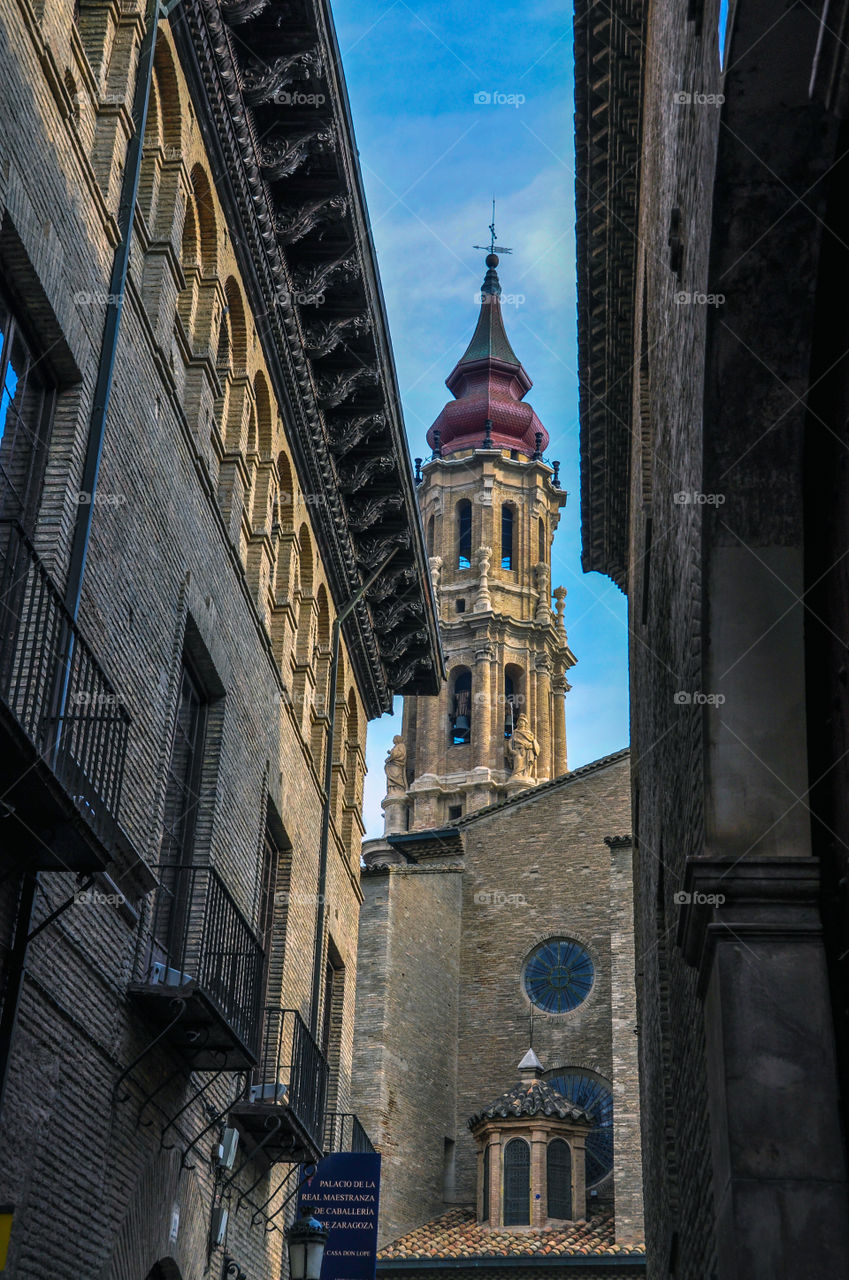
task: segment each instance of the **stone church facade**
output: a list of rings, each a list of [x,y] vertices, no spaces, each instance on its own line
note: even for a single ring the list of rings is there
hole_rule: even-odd
[[[524,397],[532,386],[503,329],[497,256],[490,254],[473,341],[446,381],[454,396],[428,433],[433,454],[422,470],[419,498],[439,614],[447,677],[438,698],[406,698],[403,726],[388,757],[384,837],[364,842],[353,1100],[383,1157],[380,1270],[452,1265],[456,1257],[524,1256],[545,1249],[572,1261],[588,1251],[596,1264],[642,1272],[642,1212],[631,874],[629,754],[625,751],[567,772],[564,697],[574,660],[564,626],[565,591],[550,589],[551,542],[566,497],[544,452],[549,437]]]
[[[165,16],[132,0],[13,0],[0,11],[0,81],[6,116],[0,148],[0,958],[0,1204],[11,1233],[3,1274],[15,1280],[199,1280],[208,1275],[276,1279],[286,1270],[284,1235],[302,1162],[367,1141],[352,1116],[351,1086],[366,725],[400,693],[437,692],[441,663],[436,616],[338,51],[326,3],[184,0]]]

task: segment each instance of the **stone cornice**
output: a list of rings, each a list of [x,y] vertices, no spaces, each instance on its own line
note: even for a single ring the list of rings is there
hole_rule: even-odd
[[[641,135],[642,66],[645,47],[645,0],[615,0],[607,7],[586,0],[577,0],[574,20],[577,249],[582,548],[582,568],[606,573],[624,590],[626,586],[634,333],[634,311]]]
[[[284,0],[270,8],[261,0],[220,5],[213,0],[184,0],[171,17],[174,37],[192,95],[278,399],[303,491],[323,495],[312,507],[315,532],[337,609],[345,604],[392,549],[394,560],[345,624],[346,641],[369,718],[390,709],[392,694],[436,693],[442,673],[437,618],[400,408],[399,394],[335,36],[326,0]],[[379,627],[372,616],[374,604],[391,607],[403,602],[417,606],[401,626]],[[345,485],[344,474],[366,476],[359,486]],[[305,293],[316,279],[322,288]]]
[[[781,941],[816,942],[822,930],[818,907],[820,874],[818,860],[812,857],[734,858],[701,856],[688,858],[683,888],[674,896],[679,909],[677,941],[688,963],[698,969],[700,994],[706,989],[717,944],[725,940],[750,947],[759,941]]]

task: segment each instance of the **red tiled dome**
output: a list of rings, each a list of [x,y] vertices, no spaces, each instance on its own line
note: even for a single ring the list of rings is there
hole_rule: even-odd
[[[537,450],[537,435],[541,435],[540,452],[548,445],[549,437],[531,405],[523,402],[523,397],[533,384],[513,351],[505,331],[500,302],[501,288],[496,269],[499,260],[494,253],[486,258],[488,268],[481,293],[481,310],[476,329],[468,348],[445,382],[456,399],[446,405],[426,435],[429,445],[435,447],[437,430],[442,454],[468,448],[481,447],[490,421],[492,447],[513,449],[530,456]]]

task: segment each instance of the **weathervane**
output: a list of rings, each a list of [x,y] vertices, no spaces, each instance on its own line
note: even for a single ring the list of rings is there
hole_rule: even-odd
[[[489,246],[484,246],[478,245],[472,246],[477,250],[487,251],[490,254],[511,254],[513,249],[496,245],[495,212],[496,201],[493,196],[492,205],[492,222],[489,226],[491,238],[491,242]]]

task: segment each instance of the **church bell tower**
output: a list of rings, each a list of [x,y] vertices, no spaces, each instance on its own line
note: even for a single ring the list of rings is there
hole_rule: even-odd
[[[557,463],[550,465],[543,456],[550,437],[525,397],[533,384],[513,350],[503,324],[497,254],[488,253],[479,318],[471,342],[446,381],[454,399],[445,406],[426,436],[433,454],[417,474],[419,500],[438,607],[447,678],[438,697],[406,697],[402,729],[386,762],[385,835],[433,828],[564,773],[567,769],[564,704],[568,669],[576,662],[568,646],[564,623],[565,589],[551,590],[551,544],[567,496],[559,486]]]

